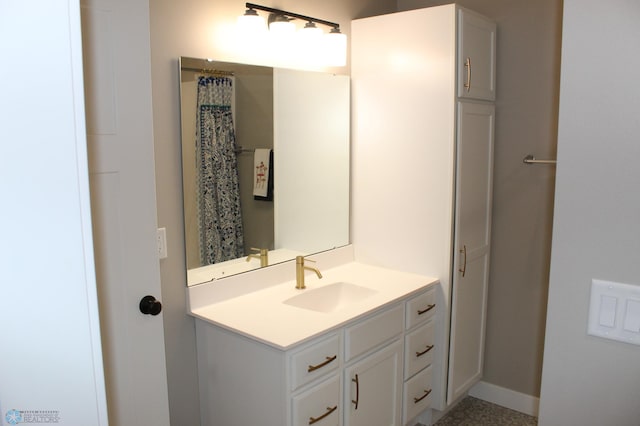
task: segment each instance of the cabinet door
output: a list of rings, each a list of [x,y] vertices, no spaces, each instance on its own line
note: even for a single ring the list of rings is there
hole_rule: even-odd
[[[345,401],[344,405],[346,409],[345,426],[401,426],[401,413],[400,409],[402,401],[401,389],[402,383],[402,345],[399,340],[390,345],[368,356],[345,370]]]
[[[458,55],[457,59],[458,79],[458,96],[464,98],[471,98],[489,100],[495,100],[496,37],[496,25],[483,17],[465,9],[458,9]]]
[[[452,300],[452,308],[447,400],[449,404],[459,397],[482,377],[486,309],[489,269],[494,125],[494,106],[490,105],[465,102],[458,102],[456,193],[456,200]]]

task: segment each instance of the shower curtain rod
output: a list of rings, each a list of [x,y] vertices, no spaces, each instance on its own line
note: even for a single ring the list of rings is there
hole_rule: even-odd
[[[234,72],[232,71],[228,71],[212,69],[201,68],[189,67],[181,67],[182,71],[183,70],[198,72],[215,75],[224,76],[234,76]]]
[[[255,152],[256,149],[261,149],[259,148],[244,148],[241,146],[237,146],[235,150],[236,153],[240,153]],[[269,148],[263,148],[266,149],[271,149]]]

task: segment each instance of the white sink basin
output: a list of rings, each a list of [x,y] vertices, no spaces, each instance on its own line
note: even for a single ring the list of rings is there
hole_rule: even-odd
[[[345,282],[336,282],[319,288],[302,290],[301,294],[291,297],[282,303],[296,307],[319,312],[329,313],[343,308],[353,303],[359,302],[377,293],[377,291],[351,283]]]

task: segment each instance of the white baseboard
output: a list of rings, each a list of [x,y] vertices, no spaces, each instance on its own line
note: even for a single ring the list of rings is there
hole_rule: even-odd
[[[481,381],[479,382],[470,389],[468,394],[476,398],[520,412],[529,415],[537,417],[539,406],[539,398]]]

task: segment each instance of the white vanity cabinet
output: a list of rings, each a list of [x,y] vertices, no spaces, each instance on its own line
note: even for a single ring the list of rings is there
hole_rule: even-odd
[[[199,319],[196,323],[200,388],[201,423],[208,426],[244,426],[249,425],[272,426],[340,426],[403,425],[403,391],[409,389],[412,393],[406,397],[413,403],[414,394],[420,398],[424,393],[422,389],[430,386],[429,367],[425,365],[417,374],[408,375],[405,354],[406,342],[413,341],[415,332],[420,334],[436,310],[433,304],[434,286],[429,286],[422,292],[405,297],[362,317],[350,321],[311,340],[286,349],[280,349]],[[418,311],[424,311],[417,320],[413,319]],[[421,406],[428,403],[428,398],[422,398]]]
[[[440,308],[431,328],[414,328],[415,335],[433,333],[434,348],[428,353],[430,369],[415,367],[415,379],[405,378],[405,395],[413,389],[418,399],[422,396],[435,408],[441,410],[465,393],[482,375],[490,242],[494,122],[496,25],[484,17],[456,5],[450,4],[351,21],[352,80],[352,241],[356,257],[364,262],[390,268],[435,276],[440,280],[435,297]],[[405,358],[416,351],[410,341],[405,343]],[[417,412],[404,400],[407,419]],[[431,392],[417,382],[428,379],[432,384]]]
[[[341,333],[329,333],[287,351],[281,350],[198,319],[196,325],[201,417],[201,424],[209,426],[244,426],[249,425],[272,426],[287,426],[315,424],[319,426],[342,426],[342,392],[343,338]]]

